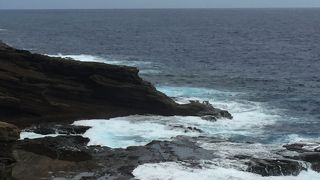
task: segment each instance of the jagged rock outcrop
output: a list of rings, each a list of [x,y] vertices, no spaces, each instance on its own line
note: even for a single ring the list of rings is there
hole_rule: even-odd
[[[290,151],[294,151],[298,153],[299,154],[292,157],[291,158],[307,162],[311,164],[311,169],[313,169],[315,171],[320,173],[320,142],[299,142],[301,143],[296,143],[292,144],[284,145],[285,148]]]
[[[248,167],[247,171],[262,175],[263,176],[288,176],[290,175],[295,176],[299,175],[301,171],[306,170],[307,170],[307,168],[302,166],[298,161],[287,159],[257,159],[253,158],[247,163]]]
[[[12,179],[12,170],[15,164],[16,164],[16,160],[12,154],[14,142],[19,139],[20,135],[20,132],[18,128],[13,125],[7,123],[1,122],[0,123],[0,180],[8,180]]]
[[[79,126],[67,124],[61,124],[47,123],[43,123],[45,124],[40,124],[32,126],[29,128],[23,130],[26,132],[33,132],[37,134],[46,135],[52,134],[69,135],[77,135],[84,134],[87,130],[91,128],[92,127],[86,126]]]
[[[56,137],[49,137],[34,139],[25,139],[19,142],[16,149],[21,149],[25,151],[49,157],[53,159],[57,159],[61,160],[78,162],[82,161],[86,161],[91,159],[91,155],[90,155],[86,146],[90,139],[79,136],[58,136]]]
[[[176,115],[189,115],[221,117],[232,118],[229,112],[213,108],[210,104],[206,103],[192,102],[190,104],[180,105],[162,93],[157,91],[151,84],[141,79],[138,75],[138,69],[134,67],[119,66],[100,63],[88,62],[82,62],[60,58],[54,58],[38,54],[34,54],[27,51],[15,49],[0,42],[0,120],[13,123],[19,126],[28,126],[33,124],[52,121],[67,122],[81,119],[100,118],[104,118],[137,114]]]
[[[19,163],[14,170],[15,177],[26,180],[41,179],[52,178],[77,177],[82,176],[88,179],[134,179],[132,171],[140,165],[147,163],[176,162],[181,163],[185,166],[197,169],[207,168],[213,165],[236,169],[242,171],[246,171],[264,176],[298,176],[301,172],[309,170],[309,164],[313,170],[319,169],[319,153],[314,151],[319,145],[307,148],[309,152],[302,152],[303,148],[293,148],[301,152],[298,153],[282,148],[266,145],[261,146],[266,156],[258,156],[260,150],[254,152],[231,150],[237,146],[248,146],[248,143],[238,143],[216,138],[201,136],[197,137],[179,136],[173,138],[169,141],[161,141],[155,140],[143,146],[133,146],[125,148],[113,148],[97,146],[86,146],[87,139],[76,136],[59,136],[55,138],[41,138],[29,140],[24,140],[19,143],[18,157]],[[74,157],[74,153],[83,153],[87,158],[82,158],[78,155]],[[299,147],[296,145],[287,145],[291,147]],[[59,156],[56,154],[64,154],[64,156]],[[223,147],[221,150],[217,147]],[[227,160],[226,164],[222,163]]]

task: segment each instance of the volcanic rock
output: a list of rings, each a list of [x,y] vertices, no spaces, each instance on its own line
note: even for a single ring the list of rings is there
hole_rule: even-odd
[[[139,114],[143,115],[147,114],[164,115],[168,116],[173,115],[190,115],[201,116],[210,115],[218,118],[223,117],[228,118],[232,118],[231,114],[226,111],[214,108],[208,103],[192,102],[188,104],[181,105],[176,103],[164,94],[156,90],[152,84],[141,79],[138,75],[139,70],[134,67],[121,66],[92,62],[81,62],[68,59],[50,57],[12,48],[0,42],[0,120],[4,120],[22,127],[49,122],[70,122],[81,119],[106,118]]]
[[[56,159],[68,161],[74,161],[76,162],[89,160],[93,157],[88,153],[88,149],[86,146],[90,139],[79,136],[58,136],[56,137],[49,137],[33,139],[25,139],[18,144],[18,149],[21,149],[25,151],[49,157],[53,159]]]
[[[247,171],[250,172],[262,175],[263,176],[285,176],[292,175],[296,176],[299,175],[302,170],[307,170],[306,168],[301,165],[298,161],[286,159],[250,159],[252,160],[247,163],[248,167]]]
[[[46,135],[52,134],[69,135],[75,135],[84,134],[87,130],[91,128],[92,127],[86,126],[79,126],[67,124],[59,124],[47,123],[45,124],[41,124],[33,126],[30,128],[25,129],[24,131],[31,132],[33,132],[37,134]]]

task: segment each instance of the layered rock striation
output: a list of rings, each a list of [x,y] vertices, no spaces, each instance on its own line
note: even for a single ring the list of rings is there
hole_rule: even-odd
[[[207,103],[193,102],[183,105],[178,104],[164,94],[156,90],[152,84],[141,79],[138,75],[139,70],[134,67],[111,65],[102,63],[88,62],[83,62],[67,59],[50,57],[12,48],[0,41],[0,120],[13,123],[19,126],[28,126],[37,123],[50,122],[48,121],[71,122],[79,119],[102,118],[106,118],[136,114],[177,115],[186,115],[221,117],[232,118],[231,114],[227,112],[213,107]]]

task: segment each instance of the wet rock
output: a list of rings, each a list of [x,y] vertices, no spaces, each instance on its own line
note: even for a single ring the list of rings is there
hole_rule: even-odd
[[[0,123],[0,180],[8,180],[12,179],[12,170],[16,163],[16,160],[12,153],[13,151],[14,142],[19,138],[20,134],[20,133],[19,129],[15,126],[7,123],[1,122]]]
[[[92,127],[86,126],[80,126],[65,124],[64,125],[60,124],[55,124],[49,123],[47,124],[41,124],[36,126],[30,127],[32,128],[25,129],[25,131],[30,132],[32,132],[43,135],[54,134],[70,135],[83,134],[89,129]]]
[[[0,54],[0,78],[1,82],[0,99],[0,117],[21,127],[27,127],[32,125],[51,122],[68,123],[80,119],[92,119],[99,118],[103,119],[113,117],[141,114],[149,114],[171,116],[171,115],[202,116],[210,115],[219,118],[232,118],[231,114],[226,111],[215,108],[207,102],[203,103],[194,101],[188,104],[178,104],[164,94],[160,92],[150,83],[145,81],[138,76],[139,69],[133,67],[121,66],[92,62],[81,62],[68,59],[50,57],[31,53],[27,51],[15,49],[1,43]]]
[[[291,151],[295,151],[300,153],[305,152],[307,151],[304,149],[303,150],[304,144],[289,144],[287,145],[282,146],[284,147],[288,150]]]
[[[201,119],[213,122],[217,121],[217,118],[214,116],[208,115],[206,116],[202,116]]]
[[[299,156],[294,157],[294,158],[304,161],[311,163],[311,168],[315,171],[320,172],[320,152],[305,152],[300,154],[299,155]]]
[[[200,133],[204,132],[200,129],[196,127],[193,127],[181,125],[171,125],[169,126],[173,129],[178,129],[183,130],[185,133],[190,132],[194,132]]]
[[[308,162],[311,164],[311,169],[313,169],[315,171],[320,172],[320,151],[319,153],[320,143],[318,142],[301,142],[297,143],[285,145],[284,146],[287,150],[292,151],[298,152],[298,155],[296,155],[292,157],[291,158],[303,161]]]
[[[125,149],[113,149],[101,147],[89,147],[100,150],[95,150],[96,154],[94,156],[97,161],[102,164],[104,168],[100,170],[104,173],[96,173],[95,179],[102,176],[98,174],[108,174],[115,177],[119,178],[128,179],[133,178],[132,171],[137,167],[142,164],[147,163],[155,163],[171,161],[199,161],[205,159],[211,159],[215,157],[212,151],[206,150],[200,147],[193,142],[191,138],[182,136],[176,138],[172,141],[154,141],[144,146],[135,146],[129,147]],[[194,165],[196,166],[196,162]]]
[[[319,151],[320,145],[320,143],[318,142],[298,142],[300,143],[289,144],[282,146],[284,147],[288,150],[291,151],[295,151],[299,153],[308,152],[315,152]]]
[[[29,144],[41,144],[50,141],[46,147],[53,148],[53,152],[42,147],[40,148],[46,152],[52,152],[53,155],[46,153],[36,151],[37,147],[20,149],[20,156],[25,158],[24,164],[30,164],[29,161],[42,163],[40,164],[30,165],[36,172],[41,166],[45,167],[42,171],[52,172],[47,176],[30,174],[31,179],[38,179],[50,177],[79,177],[80,173],[91,172],[85,175],[87,179],[111,178],[120,179],[133,179],[132,171],[138,166],[146,163],[177,162],[185,164],[191,168],[204,168],[202,161],[208,161],[206,163],[223,167],[230,167],[229,163],[224,165],[223,161],[237,162],[231,167],[243,171],[247,171],[265,176],[284,176],[298,175],[301,171],[306,170],[306,162],[310,162],[315,171],[318,167],[318,156],[315,151],[311,154],[297,153],[278,147],[275,149],[270,149],[270,154],[265,150],[273,146],[261,145],[263,150],[259,152],[260,156],[264,156],[264,158],[252,158],[257,154],[248,148],[248,152],[244,151],[237,154],[237,150],[226,150],[234,147],[235,142],[231,142],[224,139],[220,139],[202,136],[198,137],[193,137],[179,136],[171,139],[171,141],[153,141],[144,146],[134,146],[126,148],[119,148],[115,149],[107,147],[97,146],[85,146],[88,140],[81,138],[77,140],[59,136],[57,141],[47,138],[43,138],[34,142],[31,140],[22,142]],[[66,146],[70,148],[78,148],[83,152],[88,154],[92,157],[84,161],[75,161],[75,159],[64,161],[60,161],[56,154],[57,151],[64,152],[58,148]],[[278,151],[285,151],[295,155],[289,158],[283,157]],[[24,171],[17,171],[18,177],[25,177],[25,166],[21,165],[20,169]],[[211,144],[218,143],[211,149],[201,145],[208,143]],[[69,171],[61,173],[61,167]],[[244,146],[251,145],[246,143],[238,143]],[[50,161],[46,157],[56,158]],[[218,148],[225,145],[225,148],[220,149]],[[271,158],[272,154],[278,158]],[[262,154],[267,152],[267,157]],[[79,144],[77,146],[71,144]],[[31,156],[29,152],[33,152]],[[297,156],[303,154],[305,156]],[[59,143],[62,141],[66,143]],[[76,155],[78,157],[83,155]],[[57,163],[54,165],[50,164]]]
[[[248,167],[247,171],[250,172],[262,175],[263,176],[285,176],[292,175],[297,176],[303,170],[308,170],[299,162],[294,160],[284,159],[274,159],[276,160],[268,159],[252,159],[247,163]]]
[[[92,158],[90,154],[86,145],[90,140],[81,136],[58,136],[56,137],[49,137],[33,139],[25,139],[19,142],[18,148],[28,152],[31,152],[37,154],[46,156],[55,159],[63,160],[68,161],[73,161],[77,162],[90,160]]]

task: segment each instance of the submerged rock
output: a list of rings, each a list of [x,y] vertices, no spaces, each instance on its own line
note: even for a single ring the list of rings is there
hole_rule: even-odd
[[[169,125],[170,128],[175,129],[183,130],[185,133],[190,132],[204,133],[202,132],[204,131],[196,127],[193,127],[181,125]]]
[[[12,179],[12,170],[16,163],[16,160],[13,155],[13,146],[15,141],[19,139],[20,133],[19,129],[13,125],[7,123],[1,122],[0,123],[0,180],[8,180]]]
[[[226,111],[214,108],[208,103],[192,102],[188,104],[178,104],[164,94],[156,90],[152,84],[141,79],[138,75],[139,70],[134,67],[121,66],[92,62],[81,62],[68,59],[50,57],[31,53],[27,51],[15,49],[1,43],[0,46],[0,81],[1,85],[0,94],[0,118],[8,121],[23,127],[51,121],[56,122],[70,122],[81,119],[106,118],[138,114],[173,115],[187,115],[202,116],[209,115],[219,118],[223,117],[228,118],[232,118],[231,114]]]

